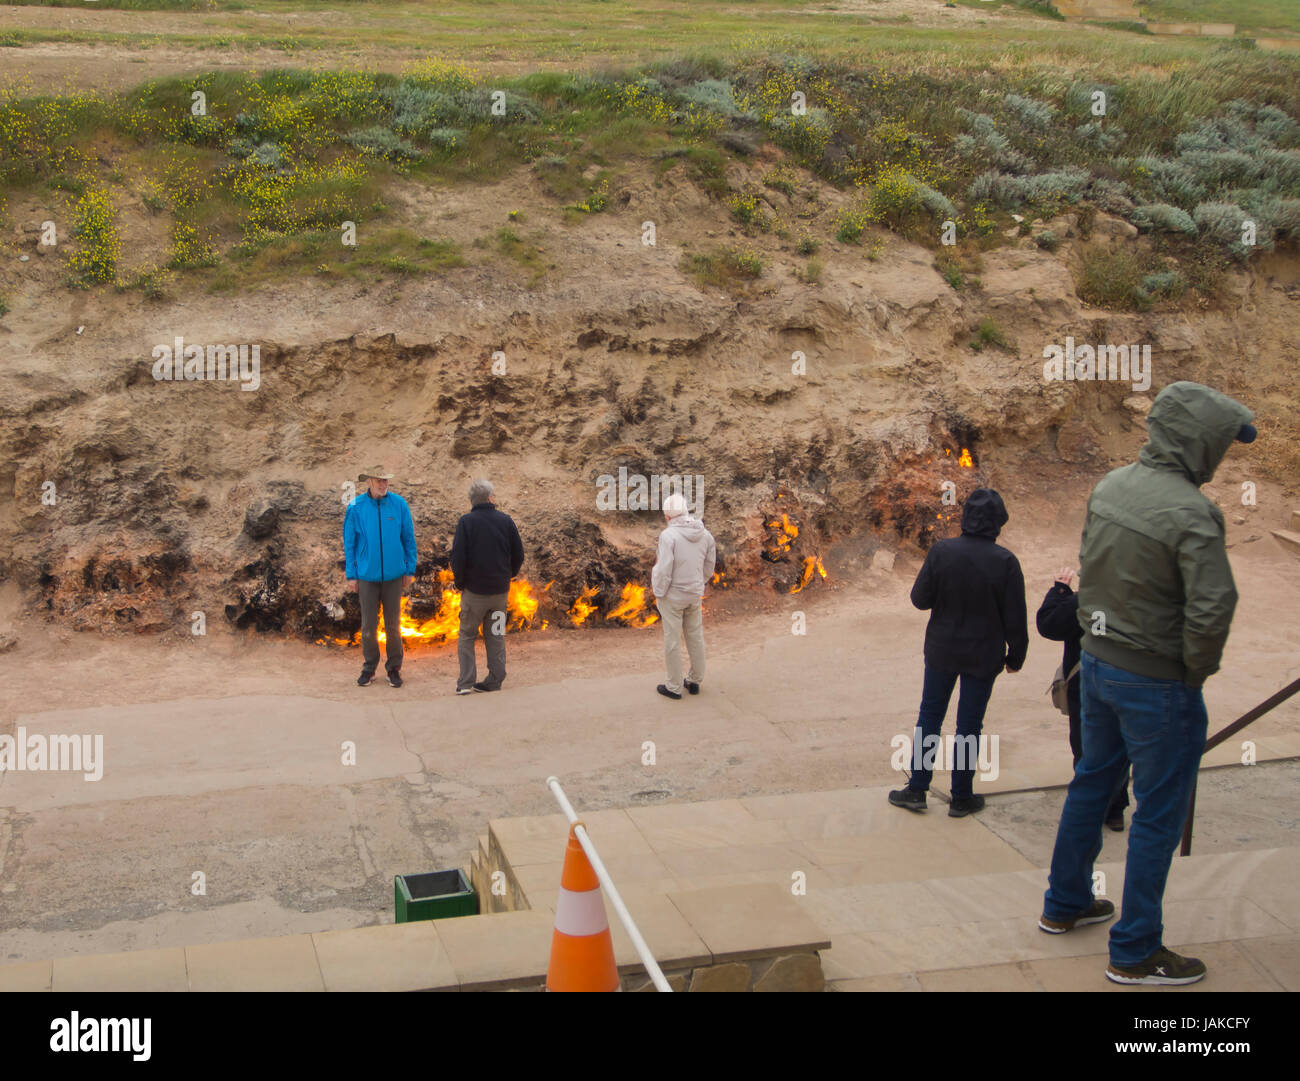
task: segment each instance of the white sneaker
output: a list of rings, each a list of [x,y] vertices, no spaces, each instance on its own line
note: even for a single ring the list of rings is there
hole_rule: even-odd
[[[474,693],[472,688],[461,688],[457,687],[456,692],[457,695],[468,695]]]

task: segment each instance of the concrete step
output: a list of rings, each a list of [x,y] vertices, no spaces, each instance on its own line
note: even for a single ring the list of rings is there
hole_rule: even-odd
[[[1091,925],[1063,935],[1049,935],[1036,928],[1047,883],[1046,869],[808,890],[803,907],[831,938],[833,947],[821,955],[830,989],[1102,990],[1112,986],[1104,977],[1109,925]],[[1295,990],[1300,984],[1300,847],[1174,858],[1164,901],[1165,944],[1178,952],[1202,958],[1212,972],[1198,987],[1207,990]],[[1104,876],[1104,895],[1119,903],[1123,889],[1123,863],[1097,865]]]
[[[1279,542],[1285,548],[1295,554],[1300,554],[1300,531],[1284,530],[1275,530],[1271,533]],[[1294,523],[1295,515],[1293,515],[1293,525]]]

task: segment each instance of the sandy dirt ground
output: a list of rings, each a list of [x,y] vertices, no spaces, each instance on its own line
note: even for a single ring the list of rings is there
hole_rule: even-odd
[[[104,734],[104,774],[96,783],[65,773],[8,773],[0,781],[0,962],[359,926],[392,920],[392,875],[464,865],[490,818],[554,812],[544,777],[558,774],[579,810],[895,783],[890,740],[913,727],[922,674],[920,652],[925,619],[906,598],[919,558],[903,552],[892,572],[868,571],[840,552],[832,578],[798,597],[722,592],[706,601],[710,672],[702,695],[673,702],[656,695],[662,639],[658,628],[529,632],[508,639],[509,677],[499,695],[454,696],[454,645],[409,653],[404,688],[356,688],[357,653],[267,636],[100,638],[17,619],[13,593],[4,595],[4,618],[20,641],[0,662],[6,694],[0,730]],[[1241,601],[1222,670],[1206,687],[1213,731],[1300,674],[1300,613],[1279,601],[1300,587],[1300,563],[1266,536],[1231,550]],[[1002,770],[1058,765],[1061,782],[1070,775],[1065,719],[1051,709],[1043,693],[1060,658],[1059,647],[1033,636],[1024,672],[999,678],[984,730],[999,737]],[[1241,771],[1216,770],[1198,817],[1198,850],[1284,843],[1294,829],[1297,807],[1285,802],[1287,766],[1270,766],[1243,782]],[[1078,513],[1049,533],[1014,519],[1001,539],[1023,559],[1031,615],[1057,568],[1075,553]],[[1049,849],[1060,793],[991,796],[987,822],[1040,864]],[[1243,818],[1241,784],[1273,786],[1284,803]],[[1254,727],[1255,738],[1296,730],[1300,702],[1292,701]],[[805,612],[807,634],[790,633],[795,610]],[[356,765],[342,765],[344,740],[356,744]],[[646,740],[655,742],[656,765],[641,765]],[[1105,858],[1118,858],[1120,835],[1108,840]],[[203,872],[207,893],[193,894],[194,872]]]

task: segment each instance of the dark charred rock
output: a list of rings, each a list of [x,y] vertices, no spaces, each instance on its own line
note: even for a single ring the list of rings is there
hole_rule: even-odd
[[[262,540],[272,535],[278,529],[280,512],[278,507],[268,499],[260,499],[248,507],[245,514],[243,532],[253,540]]]

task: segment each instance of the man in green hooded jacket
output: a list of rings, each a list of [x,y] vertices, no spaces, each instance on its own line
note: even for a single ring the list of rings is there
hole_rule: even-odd
[[[1061,815],[1040,928],[1052,934],[1111,919],[1115,905],[1092,895],[1091,880],[1107,804],[1126,765],[1131,761],[1136,808],[1129,836],[1121,917],[1111,929],[1107,977],[1118,983],[1183,984],[1200,980],[1207,972],[1202,961],[1177,955],[1163,946],[1162,899],[1173,851],[1180,837],[1208,729],[1201,686],[1218,669],[1238,597],[1226,553],[1223,512],[1198,489],[1210,480],[1232,443],[1255,439],[1251,410],[1214,389],[1191,382],[1177,382],[1160,391],[1147,417],[1148,439],[1136,463],[1111,471],[1095,488],[1089,501],[1080,554],[1079,620],[1082,627],[1082,753]]]

